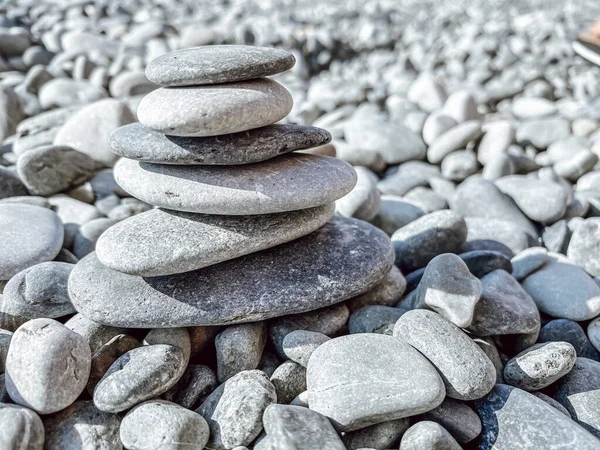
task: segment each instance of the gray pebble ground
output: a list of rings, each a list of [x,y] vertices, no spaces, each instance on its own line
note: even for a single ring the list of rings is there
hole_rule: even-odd
[[[226,0],[6,0],[0,2],[0,450],[539,450],[600,450],[600,68],[576,55],[571,43],[600,16],[599,1],[528,1]]]

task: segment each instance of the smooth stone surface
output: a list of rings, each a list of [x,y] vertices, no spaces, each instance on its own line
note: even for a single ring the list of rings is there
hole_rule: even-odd
[[[361,308],[351,314],[348,324],[348,329],[350,334],[363,333],[376,333],[392,335],[393,328],[395,323],[398,319],[407,310],[387,306],[377,305],[372,305]]]
[[[20,177],[31,194],[36,195],[47,196],[81,185],[93,175],[97,163],[90,156],[65,146],[43,146],[24,153],[17,161],[17,169]]]
[[[220,385],[216,390],[212,392],[204,402],[196,411],[207,420],[210,431],[210,437],[207,447],[219,450],[230,449],[237,446],[247,446],[259,435],[262,429],[262,417],[266,408],[277,401],[275,389],[269,380],[266,374],[259,370],[243,371]]]
[[[590,332],[590,327],[593,327],[594,320],[588,326],[588,337],[580,324],[571,320],[565,319],[556,319],[548,322],[541,328],[537,342],[567,342],[573,346],[578,356],[600,361],[600,355],[593,344],[592,335]]]
[[[600,318],[596,318],[589,323],[587,329],[587,333],[589,340],[596,350],[600,351]]]
[[[434,164],[438,164],[443,160],[445,156],[456,150],[464,148],[469,142],[478,138],[481,134],[481,122],[477,120],[473,120],[459,124],[440,135],[432,142],[427,151],[427,157],[428,161]]]
[[[322,333],[304,330],[295,330],[285,335],[282,346],[284,354],[291,360],[305,367],[307,366],[308,361],[314,350],[324,343],[330,340],[329,337]]]
[[[544,149],[553,143],[570,135],[570,126],[568,121],[562,118],[544,118],[542,119],[532,119],[520,123],[516,131],[516,139],[520,144],[525,145],[530,144],[539,149]]]
[[[207,366],[198,364],[189,364],[184,374],[177,384],[169,391],[164,394],[164,398],[180,405],[185,408],[192,409],[197,406],[203,397],[211,393],[217,387],[218,383],[216,375],[212,369]]]
[[[506,270],[508,273],[512,272],[512,267],[511,260],[505,257],[502,253],[490,250],[475,250],[468,252],[462,253],[458,255],[465,263],[470,271],[475,277],[480,278],[495,270],[500,269]]]
[[[466,217],[465,220],[468,228],[467,241],[467,247],[462,250],[471,250],[471,246],[475,246],[476,249],[481,246],[485,249],[489,249],[502,252],[509,258],[533,245],[535,242],[531,235],[526,232],[523,228],[511,221],[492,218]]]
[[[520,353],[507,362],[504,368],[504,378],[506,383],[527,391],[532,391],[542,389],[553,383],[566,374],[573,368],[577,355],[574,347],[570,344],[566,342],[548,342],[534,345],[526,350]]]
[[[239,132],[272,124],[286,117],[291,112],[293,101],[291,94],[280,84],[266,77],[253,80],[211,85],[183,87],[161,88],[151,92],[144,97],[138,106],[137,115],[140,122],[147,127],[160,133],[177,136],[214,136]]]
[[[123,449],[119,434],[119,427],[121,420],[117,415],[100,411],[94,405],[92,401],[87,400],[76,402],[67,408],[55,414],[44,417],[44,424],[46,431],[45,448],[70,450],[85,449],[119,450]]]
[[[287,405],[273,404],[266,408],[263,417],[263,422],[266,436],[255,445],[254,450],[276,450],[286,448],[292,448],[296,450],[346,450],[346,448],[328,419],[320,414],[305,407]]]
[[[103,233],[96,245],[96,254],[101,263],[114,270],[129,274],[150,277],[175,274],[195,270],[262,250],[299,238],[316,230],[322,226],[333,216],[334,211],[333,204],[285,213],[250,216],[219,216],[185,213],[159,209],[154,209],[127,219],[113,226]]]
[[[352,191],[336,201],[335,209],[337,214],[348,217],[354,217],[361,220],[370,221],[376,216],[380,208],[381,201],[381,197],[377,187],[378,178],[372,171],[364,167],[354,166],[357,176],[357,182]]]
[[[91,356],[90,350],[84,338],[55,320],[42,318],[29,321],[17,329],[12,337],[6,361],[6,390],[15,403],[28,407],[41,414],[49,414],[60,410],[72,404],[85,388],[90,370]]]
[[[467,266],[459,256],[450,253],[446,253],[437,256],[428,263],[417,289],[415,303],[415,307],[432,309],[449,321],[461,328],[469,327],[473,319],[474,310],[481,294],[482,286],[481,281],[471,274]]]
[[[443,403],[436,408],[424,414],[423,419],[436,422],[443,426],[454,438],[458,443],[463,444],[469,442],[476,438],[482,432],[482,426],[481,421],[475,412],[466,404],[446,397]]]
[[[567,256],[570,261],[584,269],[587,273],[593,277],[600,276],[600,218],[595,218],[591,217],[583,221],[576,227],[571,236],[567,250]]]
[[[466,240],[467,234],[467,227],[463,219],[457,214],[448,210],[444,210],[431,213],[417,219],[397,230],[392,236],[392,240],[396,256],[395,264],[405,273],[410,272],[426,265],[436,256],[443,253],[459,253],[462,246]]]
[[[449,322],[433,311],[423,310],[413,310],[405,313],[397,322],[394,328],[394,337],[411,345],[423,354],[436,368],[440,373],[445,384],[447,396],[453,398],[461,400],[472,400],[482,397],[490,391],[495,384],[496,374],[494,366],[487,356],[469,337],[453,324]]]
[[[5,403],[0,403],[0,448],[8,450],[42,450],[44,446],[44,426],[39,416],[32,410],[21,406]]]
[[[148,63],[145,73],[148,79],[156,84],[171,86],[202,85],[247,80],[274,75],[291,69],[295,63],[295,57],[290,53],[281,49],[240,45],[211,45],[177,50],[158,56]]]
[[[477,447],[482,450],[524,450],[534,448],[542,448],[552,450],[575,448],[583,450],[597,449],[599,445],[596,438],[558,410],[531,394],[516,388],[498,383],[486,397],[475,402],[475,408],[482,420],[483,428]]]
[[[6,285],[0,303],[0,311],[30,318],[56,318],[76,312],[70,300],[67,287],[69,275],[74,265],[66,263],[52,261],[35,265],[20,272],[10,279]]]
[[[523,281],[526,277],[540,268],[548,261],[548,251],[542,247],[531,247],[520,252],[511,259],[512,269],[512,276],[519,281]]]
[[[600,287],[580,268],[565,261],[553,260],[537,271],[530,275],[522,281],[522,286],[533,299],[540,311],[557,318],[564,318],[576,321],[582,321],[592,319],[600,314]]]
[[[117,182],[128,193],[150,204],[174,210],[209,214],[240,215],[264,214],[297,210],[329,204],[351,191],[356,182],[356,174],[348,163],[329,157],[295,153],[252,165],[208,167],[200,166],[180,166],[152,164],[122,159],[116,165],[114,174]]]
[[[387,234],[391,236],[397,230],[412,222],[426,213],[418,206],[400,196],[392,195],[382,195],[380,207],[378,214],[373,220],[373,224],[379,227]]]
[[[196,413],[173,403],[162,400],[152,400],[136,406],[126,414],[121,423],[119,435],[124,446],[130,450],[140,450],[159,449],[163,450],[203,449],[207,442],[209,437],[209,428],[203,417]]]
[[[24,196],[28,195],[28,191],[26,187],[17,175],[12,171],[8,169],[3,166],[0,166],[0,199],[3,199],[20,196]]]
[[[521,97],[512,102],[512,113],[519,118],[524,119],[528,119],[542,117],[554,114],[556,111],[555,103],[545,98],[537,97]]]
[[[169,390],[183,375],[186,366],[183,352],[178,348],[171,345],[158,344],[136,348],[125,353],[114,362],[96,386],[93,395],[94,404],[102,411],[116,413],[126,410],[139,403],[156,397]]]
[[[0,248],[0,280],[7,280],[21,271],[36,264],[54,259],[62,247],[64,234],[63,225],[55,212],[46,208],[23,204],[0,204],[0,241],[4,243]]]
[[[527,334],[536,332],[540,327],[540,316],[534,301],[512,276],[503,269],[493,271],[481,278],[482,288],[480,300],[475,306],[473,321],[467,329],[470,333],[479,336],[489,336],[511,334]]]
[[[125,333],[126,329],[107,326],[93,321],[80,314],[76,314],[65,323],[65,326],[71,330],[84,337],[88,343],[93,354],[105,344],[118,335]]]
[[[267,160],[292,151],[311,148],[327,144],[331,139],[331,135],[326,131],[316,127],[286,124],[276,124],[235,133],[218,136],[198,137],[186,137],[165,135],[152,130],[139,123],[134,123],[119,128],[112,133],[109,140],[110,149],[118,155],[140,161],[167,164],[208,165],[223,165],[246,164]]]
[[[402,437],[400,446],[402,450],[420,450],[429,449],[434,450],[438,449],[449,450],[460,450],[461,447],[447,430],[443,426],[436,422],[430,421],[420,421],[410,427]]]
[[[383,422],[351,432],[346,432],[342,435],[342,439],[347,448],[352,449],[387,449],[398,445],[401,437],[410,426],[410,420],[407,418],[400,419]]]
[[[354,311],[365,306],[374,305],[393,306],[400,300],[407,287],[407,281],[398,268],[395,265],[376,285],[366,292],[347,301],[347,305],[350,311]]]
[[[441,403],[445,395],[445,391],[442,380],[431,364],[422,355],[409,345],[390,336],[375,334],[356,334],[336,338],[324,343],[314,351],[308,362],[307,377],[308,400],[310,408],[330,418],[339,429],[346,431],[354,430],[378,423],[414,415],[433,409]]]
[[[54,145],[67,146],[87,155],[96,161],[111,167],[119,157],[112,152],[108,142],[111,132],[124,125],[135,122],[135,117],[127,105],[123,102],[113,99],[104,99],[84,107],[67,120],[54,139]]]
[[[113,363],[120,357],[127,352],[135,348],[141,347],[142,343],[136,339],[126,334],[119,334],[111,339],[94,352],[91,361],[90,375],[86,387],[91,396],[96,386]]]
[[[247,370],[252,370],[258,368],[266,341],[266,324],[263,322],[252,323],[233,325],[227,328],[216,336],[214,345],[215,346],[217,365],[217,375],[220,382],[223,382],[240,372]]]
[[[104,267],[94,254],[90,254],[77,264],[69,280],[69,292],[76,309],[97,322],[118,326],[142,328],[211,325],[249,322],[312,310],[340,302],[366,291],[389,272],[393,258],[393,252],[388,238],[380,231],[367,223],[351,219],[335,217],[322,228],[307,236],[271,249],[191,272],[163,277],[145,278],[120,273]]]

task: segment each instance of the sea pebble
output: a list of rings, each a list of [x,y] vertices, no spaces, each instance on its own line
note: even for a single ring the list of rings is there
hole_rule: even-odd
[[[15,449],[34,450],[42,450],[44,446],[44,438],[45,434],[43,424],[40,418],[35,412],[30,409],[17,405],[5,403],[0,403],[0,448],[11,450]]]

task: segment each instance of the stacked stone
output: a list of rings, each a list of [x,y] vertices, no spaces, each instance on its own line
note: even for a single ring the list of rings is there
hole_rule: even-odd
[[[155,58],[145,70],[149,80],[163,87],[143,97],[138,110],[139,123],[122,126],[110,138],[111,151],[123,157],[114,168],[115,179],[125,191],[157,208],[129,218],[108,229],[97,242],[96,251],[78,262],[69,279],[69,291],[73,304],[82,315],[99,323],[122,327],[150,328],[219,325],[257,321],[332,305],[365,292],[388,273],[393,264],[393,251],[388,237],[376,228],[357,219],[334,217],[334,202],[353,189],[357,177],[351,165],[331,157],[293,152],[326,144],[332,137],[324,130],[308,126],[276,124],[292,110],[292,97],[284,87],[267,77],[292,68],[295,57],[283,50],[241,46],[212,46],[180,50]]]

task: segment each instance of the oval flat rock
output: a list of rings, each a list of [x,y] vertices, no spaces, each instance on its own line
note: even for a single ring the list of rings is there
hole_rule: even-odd
[[[113,152],[124,157],[140,161],[167,164],[200,165],[233,165],[260,162],[293,151],[317,147],[330,142],[331,136],[327,131],[316,127],[286,124],[276,124],[232,134],[204,137],[189,137],[165,135],[152,130],[139,123],[134,123],[119,128],[111,135],[109,143]]]
[[[290,53],[280,49],[238,45],[212,45],[182,49],[161,55],[149,62],[145,72],[148,79],[153,82],[160,85],[177,86],[222,83],[247,80],[276,74],[291,69],[295,63],[295,57]]]
[[[114,173],[117,183],[131,195],[150,204],[172,210],[209,214],[240,215],[266,214],[304,209],[331,203],[347,194],[356,184],[356,173],[348,163],[329,157],[294,153],[252,165],[232,166],[180,166],[143,163],[123,158],[115,166]]]
[[[79,312],[90,319],[105,324],[137,328],[156,328],[216,325],[250,322],[309,311],[338,303],[368,290],[389,272],[393,262],[394,254],[389,238],[380,230],[365,222],[349,218],[335,217],[317,231],[299,239],[265,250],[191,272],[161,277],[144,278],[115,271],[101,264],[95,253],[88,255],[75,266],[69,280],[69,292],[73,303]]]

